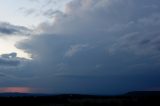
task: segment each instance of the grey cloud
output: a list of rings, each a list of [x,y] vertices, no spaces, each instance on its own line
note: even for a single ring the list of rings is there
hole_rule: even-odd
[[[59,14],[63,14],[62,13],[60,6],[64,4],[64,2],[71,1],[69,0],[44,0],[46,1],[42,0],[30,0],[30,2],[32,2],[36,3],[37,7],[30,8],[26,7],[23,7],[19,9],[20,11],[24,13],[25,16],[29,16],[31,15],[35,17],[42,17],[52,19],[55,15]]]
[[[35,2],[39,2],[39,0],[30,0],[28,1]]]
[[[73,34],[74,33],[79,33],[74,35],[83,35],[82,36],[87,34],[88,36],[95,35],[95,33],[99,33],[105,38],[102,38],[109,42],[113,42],[111,47],[110,48],[115,50],[119,48],[129,48],[137,52],[138,50],[143,52],[147,51],[151,51],[149,53],[153,52],[157,52],[158,45],[153,45],[155,44],[154,42],[158,42],[159,36],[159,31],[158,29],[160,25],[159,22],[159,13],[158,2],[155,0],[151,2],[147,1],[145,4],[142,2],[135,1],[135,2],[131,1],[127,1],[123,0],[119,1],[99,1],[101,2],[86,0],[88,1],[80,0],[77,1],[73,1],[72,3],[68,4],[67,10],[68,10],[66,14],[65,15],[61,15],[57,17],[57,21],[53,26],[49,26],[49,28],[47,28],[47,32],[63,35],[73,35]],[[149,40],[153,42],[151,44],[151,42],[146,44],[141,45],[144,40],[146,41]],[[136,35],[130,36],[133,33],[137,33]],[[155,5],[151,7],[147,7],[151,5],[149,4]],[[105,34],[109,35],[111,36],[104,36]],[[119,11],[121,11],[121,15],[120,16]],[[135,10],[136,5],[138,5],[138,6]],[[104,5],[108,5],[105,8]],[[147,8],[148,12],[147,14],[146,10]],[[82,14],[76,14],[79,13],[82,12]],[[43,31],[46,31],[45,27]],[[145,30],[150,30],[150,32],[149,32]],[[113,3],[114,5],[115,8],[113,8]],[[88,19],[91,18],[93,19]],[[92,36],[95,37],[97,36]],[[122,45],[124,46],[119,46]],[[143,48],[145,47],[146,49]]]
[[[0,34],[3,35],[29,35],[31,31],[30,29],[26,28],[27,27],[13,25],[9,23],[4,22],[0,22]]]
[[[132,1],[134,0],[128,1],[124,0],[118,1],[114,0],[110,1],[100,0],[102,1],[90,0],[76,0],[78,1],[73,1],[67,5],[67,9],[65,14],[57,16],[54,25],[43,26],[43,33],[35,38],[22,46],[20,47],[27,50],[35,55],[35,61],[37,56],[42,59],[42,62],[45,61],[49,68],[48,70],[59,70],[55,69],[58,64],[62,63],[66,64],[65,67],[68,67],[63,71],[66,73],[73,73],[75,69],[77,73],[89,73],[95,70],[95,66],[98,64],[103,64],[102,73],[111,74],[124,74],[135,73],[126,67],[126,63],[128,66],[133,65],[139,63],[136,59],[142,60],[146,57],[143,56],[145,52],[143,52],[138,57],[135,53],[146,49],[148,54],[154,54],[157,50],[153,48],[159,45],[152,45],[152,43],[142,43],[146,48],[143,47],[141,43],[142,42],[147,39],[157,39],[158,41],[158,36],[153,36],[156,38],[152,38],[154,33],[160,31],[156,28],[158,28],[159,24],[151,26],[150,25],[142,24],[142,20],[146,17],[151,17],[158,13],[159,7],[158,9],[145,7],[151,4],[159,5],[158,4],[157,0],[144,2]],[[81,50],[81,46],[72,46],[79,44],[89,44],[90,47]],[[106,52],[111,50],[115,52],[113,54],[109,54]],[[79,55],[72,56],[79,51],[80,51]],[[65,58],[66,55],[71,57],[73,58]],[[153,64],[158,60],[152,60]],[[152,68],[154,66],[148,65]],[[106,70],[113,70],[111,71],[104,71]],[[124,62],[120,62],[121,59]],[[143,74],[144,70],[141,70]],[[99,71],[95,71],[96,74]],[[89,72],[84,72],[87,70]],[[115,66],[120,68],[113,67]],[[148,10],[146,13],[146,9]],[[69,72],[69,70],[73,70]]]
[[[9,54],[2,54],[1,57],[6,58],[16,58],[17,57],[17,53],[11,53]]]
[[[18,66],[20,64],[20,60],[16,57],[18,55],[15,53],[12,53],[8,54],[2,54],[0,58],[0,66]]]
[[[37,30],[41,30],[41,33],[36,36],[32,36],[31,39],[25,41],[18,45],[18,47],[24,49],[33,55],[33,60],[31,65],[30,63],[30,74],[35,69],[34,74],[38,76],[34,81],[30,82],[35,86],[41,86],[39,87],[47,86],[51,88],[53,87],[53,91],[60,92],[64,91],[65,92],[73,91],[77,92],[86,93],[83,84],[87,85],[86,89],[93,89],[97,92],[119,92],[131,90],[143,89],[147,87],[155,86],[159,86],[160,77],[159,79],[160,71],[159,58],[154,58],[159,56],[159,41],[160,43],[159,34],[159,29],[160,25],[159,21],[160,1],[158,0],[95,0],[75,0],[66,5],[66,12],[60,15],[55,15],[55,24],[49,23],[50,24],[45,23],[37,27]],[[65,90],[62,88],[68,88],[68,85],[70,89]],[[63,74],[66,77],[58,77]],[[67,58],[68,55],[71,58]],[[107,90],[108,86],[110,90]],[[76,76],[81,76],[81,78]],[[86,78],[82,77],[87,76]]]
[[[28,9],[24,10],[25,15],[28,15],[26,16],[34,14],[36,11],[35,9],[31,8],[32,9]]]
[[[55,15],[62,14],[62,12],[58,10],[49,9],[45,11],[44,11],[43,15],[50,18],[54,17]]]
[[[0,77],[5,77],[6,75],[4,73],[0,73]]]
[[[1,58],[0,59],[0,66],[16,66],[20,64],[20,61],[16,60],[12,60]]]
[[[79,44],[75,45],[72,45],[69,49],[65,54],[65,56],[70,57],[71,57],[77,53],[78,52],[82,50],[82,49],[87,47],[89,45],[85,44]]]

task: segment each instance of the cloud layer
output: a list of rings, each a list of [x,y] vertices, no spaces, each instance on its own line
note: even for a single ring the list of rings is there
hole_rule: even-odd
[[[7,54],[2,54],[0,57],[0,68],[4,67],[3,68],[17,67],[21,65],[21,63],[25,63],[23,62],[28,60],[26,59],[17,57],[17,53],[13,53],[15,52]]]
[[[33,80],[24,79],[22,78],[25,83],[24,85],[34,87],[40,87],[48,90],[46,92],[59,93],[93,93],[98,94],[119,93],[134,90],[141,90],[159,86],[160,64],[159,58],[160,50],[159,42],[160,42],[159,32],[160,22],[160,13],[159,15],[160,7],[160,1],[158,0],[108,0],[74,0],[65,6],[65,13],[58,14],[54,16],[55,22],[53,23],[42,23],[34,30],[37,31],[37,35],[33,35],[29,40],[24,41],[17,45],[17,47],[25,50],[33,55],[33,60],[19,69],[26,73],[26,77],[23,73],[18,73],[14,74],[20,82],[22,76],[26,78],[31,76]]]
[[[31,31],[31,30],[27,28],[26,27],[13,25],[9,23],[4,22],[0,22],[0,36],[9,35],[29,35]]]

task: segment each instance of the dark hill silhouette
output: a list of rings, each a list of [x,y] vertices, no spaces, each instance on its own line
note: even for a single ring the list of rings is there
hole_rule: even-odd
[[[90,106],[88,105],[95,106],[144,106],[154,106],[155,103],[158,106],[160,106],[160,92],[158,91],[136,91],[134,92],[130,92],[123,95],[113,96],[104,96],[88,95],[70,94],[52,95],[45,94],[41,94],[23,93],[1,93],[0,96],[0,106],[13,106],[11,105],[20,106],[58,106],[56,105],[65,106]]]

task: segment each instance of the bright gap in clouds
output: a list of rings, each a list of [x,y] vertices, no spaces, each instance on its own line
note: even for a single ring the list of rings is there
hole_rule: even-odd
[[[16,43],[26,38],[11,37],[0,37],[0,55],[5,54],[13,53],[13,52],[17,53],[17,57],[28,59],[31,59],[31,54],[27,53],[23,50],[19,49],[15,47]]]
[[[0,21],[4,22],[8,22],[12,24],[23,26],[30,27],[30,28],[35,27],[41,23],[46,21],[47,22],[51,22],[53,21],[53,17],[48,17],[44,14],[49,14],[51,12],[51,13],[55,11],[64,11],[65,4],[72,0],[0,0],[0,13],[1,13],[0,17]],[[49,11],[50,9],[51,11]]]

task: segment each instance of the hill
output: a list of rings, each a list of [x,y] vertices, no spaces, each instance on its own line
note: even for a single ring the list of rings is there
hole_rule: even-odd
[[[55,95],[39,94],[18,93],[1,93],[0,96],[0,105],[7,106],[15,105],[18,106],[90,106],[88,105],[95,106],[135,106],[144,106],[142,105],[149,106],[154,106],[155,103],[157,106],[160,105],[160,92],[146,91],[136,91],[134,92],[130,92],[123,95],[113,96],[104,96],[88,95],[70,94]]]

